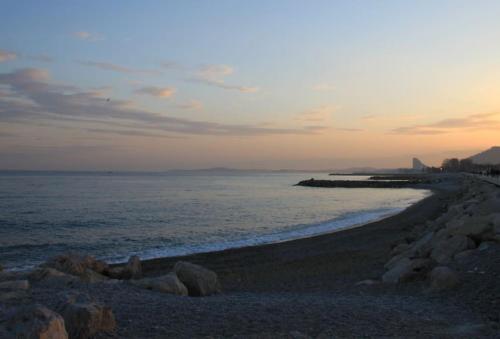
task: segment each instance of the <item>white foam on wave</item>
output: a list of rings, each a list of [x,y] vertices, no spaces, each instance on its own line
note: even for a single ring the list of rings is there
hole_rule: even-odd
[[[383,208],[372,210],[352,212],[337,218],[314,224],[298,225],[288,229],[266,234],[243,239],[203,244],[197,244],[181,246],[174,248],[151,249],[135,253],[129,255],[138,255],[143,259],[150,259],[181,256],[200,253],[212,252],[245,247],[283,242],[316,236],[337,231],[358,227],[395,215],[432,194],[430,191],[426,191],[419,197],[402,201],[401,207],[395,208]],[[120,258],[107,258],[111,263],[121,263],[126,261],[129,257],[122,257]]]

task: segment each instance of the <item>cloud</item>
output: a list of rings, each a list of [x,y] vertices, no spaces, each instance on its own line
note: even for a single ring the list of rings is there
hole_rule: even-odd
[[[157,75],[161,73],[157,70],[137,69],[127,67],[111,63],[106,62],[90,61],[76,61],[80,64],[84,66],[97,68],[105,70],[117,72],[122,73],[127,73],[131,74],[132,73],[152,75]]]
[[[405,126],[393,129],[391,132],[396,134],[419,135],[433,135],[467,131],[488,130],[500,130],[500,113],[482,113],[480,114],[474,114],[461,118],[456,118],[444,119],[433,123]]]
[[[51,57],[44,54],[40,54],[42,55],[35,55],[29,56],[29,59],[36,61],[48,63],[50,63],[54,61],[54,58]]]
[[[225,83],[225,78],[233,74],[234,70],[231,66],[220,64],[222,65],[205,65],[200,67],[193,78],[189,79],[191,80],[211,86],[229,90],[235,90],[244,93],[253,93],[259,91],[258,87],[245,86],[237,85],[232,85]]]
[[[182,65],[174,61],[163,61],[165,62],[161,62],[160,64],[162,68],[174,70],[179,70],[184,68]]]
[[[73,32],[72,34],[75,38],[86,41],[93,42],[100,41],[104,40],[103,36],[99,34],[93,33],[91,33],[87,31],[76,31],[78,32]]]
[[[0,62],[4,62],[11,61],[17,59],[18,55],[16,53],[9,51],[4,50],[0,50]]]
[[[165,98],[169,98],[175,94],[176,90],[177,89],[170,87],[159,87],[149,86],[147,87],[143,87],[134,91],[136,92],[134,93],[139,94],[148,95],[156,97]]]
[[[109,101],[102,97],[96,96],[95,92],[83,91],[72,86],[55,85],[49,82],[50,78],[48,72],[42,69],[23,69],[8,73],[0,73],[0,84],[8,87],[13,96],[24,100],[6,100],[0,97],[0,122],[14,122],[28,124],[46,123],[58,127],[66,125],[83,129],[88,128],[101,128],[124,129],[141,131],[145,133],[160,134],[171,133],[193,135],[220,135],[243,136],[275,135],[284,134],[293,135],[318,133],[322,129],[317,127],[299,128],[269,128],[245,124],[228,124],[171,117],[164,113],[157,113],[134,107],[131,102],[117,99]]]
[[[323,105],[323,106],[311,110],[305,111],[301,113],[297,116],[297,119],[306,122],[330,122],[332,118],[333,114],[337,109],[337,107],[332,105]]]
[[[203,104],[200,101],[196,100],[191,100],[190,102],[177,104],[176,103],[175,107],[180,109],[191,110],[200,110],[203,108]]]
[[[312,88],[313,91],[333,91],[337,88],[334,85],[326,83],[323,83],[315,85]]]

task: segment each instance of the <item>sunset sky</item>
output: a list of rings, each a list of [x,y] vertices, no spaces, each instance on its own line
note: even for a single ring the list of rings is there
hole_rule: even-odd
[[[434,166],[447,156],[467,156],[500,143],[500,1],[114,1],[15,1],[3,0],[0,15],[0,169],[143,170],[219,167],[250,168],[337,169],[355,166],[397,167],[410,166],[412,156]]]

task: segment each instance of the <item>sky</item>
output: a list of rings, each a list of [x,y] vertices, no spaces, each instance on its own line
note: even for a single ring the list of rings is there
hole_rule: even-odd
[[[414,156],[431,165],[438,165],[444,157],[466,157],[500,143],[500,1],[331,1],[43,1],[2,0],[0,40],[0,169],[53,170],[157,170],[220,167],[273,169],[338,169],[352,167],[409,167]]]

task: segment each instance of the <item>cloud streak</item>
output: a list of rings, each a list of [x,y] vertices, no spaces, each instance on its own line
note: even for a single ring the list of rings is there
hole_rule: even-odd
[[[253,93],[259,91],[258,87],[227,84],[225,81],[225,78],[233,74],[234,70],[231,66],[227,65],[219,64],[221,65],[205,65],[199,68],[194,77],[189,80],[207,85],[224,89],[229,90],[235,90],[244,93]]]
[[[14,60],[18,58],[18,56],[16,53],[9,51],[4,50],[0,50],[0,63]]]
[[[93,33],[91,33],[87,31],[78,31],[72,33],[73,37],[78,38],[76,39],[92,42],[101,41],[105,39],[99,34]]]
[[[392,130],[390,132],[396,134],[417,135],[432,135],[445,134],[455,132],[469,131],[486,130],[500,130],[500,113],[483,113],[481,114],[475,114],[460,118],[455,118],[445,119],[429,124],[423,124],[399,127]]]
[[[139,69],[131,68],[111,63],[107,62],[91,61],[80,61],[82,60],[76,62],[80,64],[87,67],[91,67],[114,72],[129,74],[136,74],[157,75],[162,73],[157,70]]]
[[[176,89],[171,87],[159,87],[150,86],[146,87],[143,87],[134,91],[137,94],[148,95],[161,98],[169,98],[173,96],[176,91]]]
[[[51,85],[48,71],[41,69],[28,68],[8,73],[0,74],[0,84],[8,86],[12,94],[10,98],[23,98],[23,100],[6,100],[0,97],[0,122],[15,122],[27,124],[46,123],[56,126],[62,124],[70,124],[74,127],[85,128],[104,128],[136,130],[152,134],[162,134],[169,133],[195,135],[219,135],[242,136],[276,135],[285,134],[291,135],[308,134],[314,134],[321,131],[322,127],[286,128],[269,128],[251,125],[239,124],[227,124],[178,118],[133,107],[129,101],[119,100],[108,101],[92,92],[80,90],[71,86]]]

